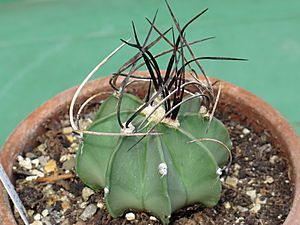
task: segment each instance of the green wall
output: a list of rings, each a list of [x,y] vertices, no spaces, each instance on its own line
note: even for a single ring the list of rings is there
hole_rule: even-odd
[[[159,8],[157,24],[161,29],[167,29],[171,21],[162,0],[113,0],[109,1],[99,0],[0,0],[0,138],[0,147],[17,124],[38,106],[59,92],[79,83],[94,66],[120,43],[119,38],[127,38],[131,36],[131,20],[135,21],[139,33],[143,34],[147,31],[148,27],[144,17],[152,17],[156,9]],[[204,62],[207,73],[231,82],[247,89],[266,100],[283,114],[300,134],[300,94],[298,94],[300,77],[299,71],[300,59],[300,1],[296,0],[283,1],[279,0],[250,0],[246,1],[236,0],[219,1],[215,0],[192,0],[186,1],[170,0],[176,14],[182,24],[198,12],[208,7],[209,11],[189,28],[188,39],[193,40],[209,36],[217,36],[215,40],[200,44],[194,49],[198,55],[215,56],[231,56],[248,58],[249,62]],[[115,71],[122,62],[124,57],[128,57],[128,51],[121,51],[98,73],[98,77],[107,75]]]

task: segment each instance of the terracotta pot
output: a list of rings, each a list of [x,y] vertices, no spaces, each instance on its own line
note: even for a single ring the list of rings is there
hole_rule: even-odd
[[[295,184],[295,189],[294,198],[291,210],[284,224],[285,225],[293,225],[300,224],[300,142],[299,138],[287,121],[275,110],[269,105],[254,95],[245,90],[224,81],[222,96],[220,100],[219,108],[223,110],[230,108],[244,116],[250,127],[255,129],[259,132],[261,130],[267,130],[272,138],[273,143],[282,150],[282,152],[289,159],[293,183]],[[15,130],[7,140],[0,154],[0,160],[9,177],[13,182],[12,166],[18,154],[22,151],[35,146],[35,138],[43,132],[42,124],[56,117],[67,110],[73,95],[75,91],[74,87],[59,94],[41,106],[24,120]],[[16,225],[7,193],[0,183],[0,218],[7,225]],[[112,90],[108,83],[109,78],[107,77],[88,83],[82,92],[78,100],[80,102],[86,99],[90,96],[95,93]],[[130,91],[138,95],[142,96],[146,89],[146,85],[139,83],[134,83]]]

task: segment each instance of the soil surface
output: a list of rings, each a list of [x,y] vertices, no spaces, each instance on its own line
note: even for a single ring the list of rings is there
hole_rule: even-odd
[[[214,208],[204,208],[199,205],[189,206],[174,213],[171,218],[171,224],[178,225],[214,224],[219,225],[226,224],[230,225],[237,224],[258,225],[266,224],[275,225],[283,223],[289,212],[293,197],[293,186],[290,179],[287,160],[280,155],[280,150],[276,148],[270,143],[271,139],[266,131],[261,133],[256,133],[242,121],[236,122],[231,119],[237,115],[217,113],[217,117],[223,121],[228,129],[233,143],[233,161],[231,166],[221,177],[223,187],[221,200]],[[75,175],[75,163],[74,159],[79,141],[72,133],[67,114],[56,121],[50,121],[44,125],[48,131],[36,139],[40,144],[34,149],[24,152],[18,158],[14,166],[14,173],[16,177],[16,189],[27,210],[30,222],[35,225],[44,225],[57,224],[68,225],[74,224],[78,225],[87,224],[151,224],[156,225],[161,223],[154,217],[147,214],[129,210],[122,218],[113,219],[106,210],[103,198],[103,190],[96,193],[84,185]],[[93,112],[90,112],[80,121],[83,126],[89,124],[92,118]],[[16,217],[21,225],[19,215],[15,213]]]

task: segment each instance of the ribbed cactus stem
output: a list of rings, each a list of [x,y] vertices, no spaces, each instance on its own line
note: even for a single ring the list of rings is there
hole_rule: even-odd
[[[232,148],[228,133],[223,124],[214,117],[211,123],[209,130],[205,132],[208,121],[198,112],[200,107],[195,107],[196,101],[186,103],[179,113],[178,121],[173,121],[169,118],[164,120],[155,127],[155,131],[162,135],[141,137],[128,137],[84,135],[81,151],[77,155],[76,162],[78,175],[87,185],[96,190],[104,188],[107,208],[113,217],[121,216],[126,210],[131,209],[146,211],[158,217],[164,224],[168,223],[172,212],[185,206],[196,203],[200,203],[208,207],[214,206],[219,200],[221,191],[220,170],[226,163],[230,154],[226,148],[218,143],[213,141],[190,142],[202,138],[215,139],[223,143],[228,149]],[[88,130],[100,132],[121,132],[117,122],[115,109],[117,102],[116,97],[110,96],[101,106],[94,121]],[[139,99],[129,94],[125,94],[123,98],[121,118],[125,121],[142,103]],[[153,106],[149,106],[127,128],[123,128],[122,132],[134,132],[139,123],[152,112]],[[164,116],[165,110],[160,106],[149,118],[144,133]]]

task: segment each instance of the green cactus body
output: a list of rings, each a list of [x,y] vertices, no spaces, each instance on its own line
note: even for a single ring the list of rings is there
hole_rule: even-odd
[[[214,206],[219,201],[221,190],[221,185],[217,171],[221,167],[227,162],[230,153],[219,143],[207,141],[189,143],[189,141],[201,138],[211,138],[223,142],[230,150],[231,144],[228,133],[223,124],[214,117],[207,133],[205,131],[209,121],[198,113],[199,109],[197,101],[186,102],[182,107],[178,119],[180,127],[171,127],[163,123],[156,126],[155,131],[163,134],[155,136],[147,136],[134,147],[130,149],[142,137],[97,136],[85,135],[76,158],[77,173],[84,183],[96,190],[104,187],[105,193],[106,206],[113,217],[121,216],[126,209],[135,209],[149,212],[159,218],[164,224],[168,224],[171,213],[180,208],[195,203],[200,203],[208,207]],[[101,106],[94,121],[88,129],[92,131],[105,132],[121,132],[116,117],[116,105],[117,99],[111,95]],[[121,116],[124,121],[143,103],[137,98],[126,93],[123,97]],[[145,117],[140,114],[136,121],[141,121]],[[146,129],[152,127],[152,121]]]

